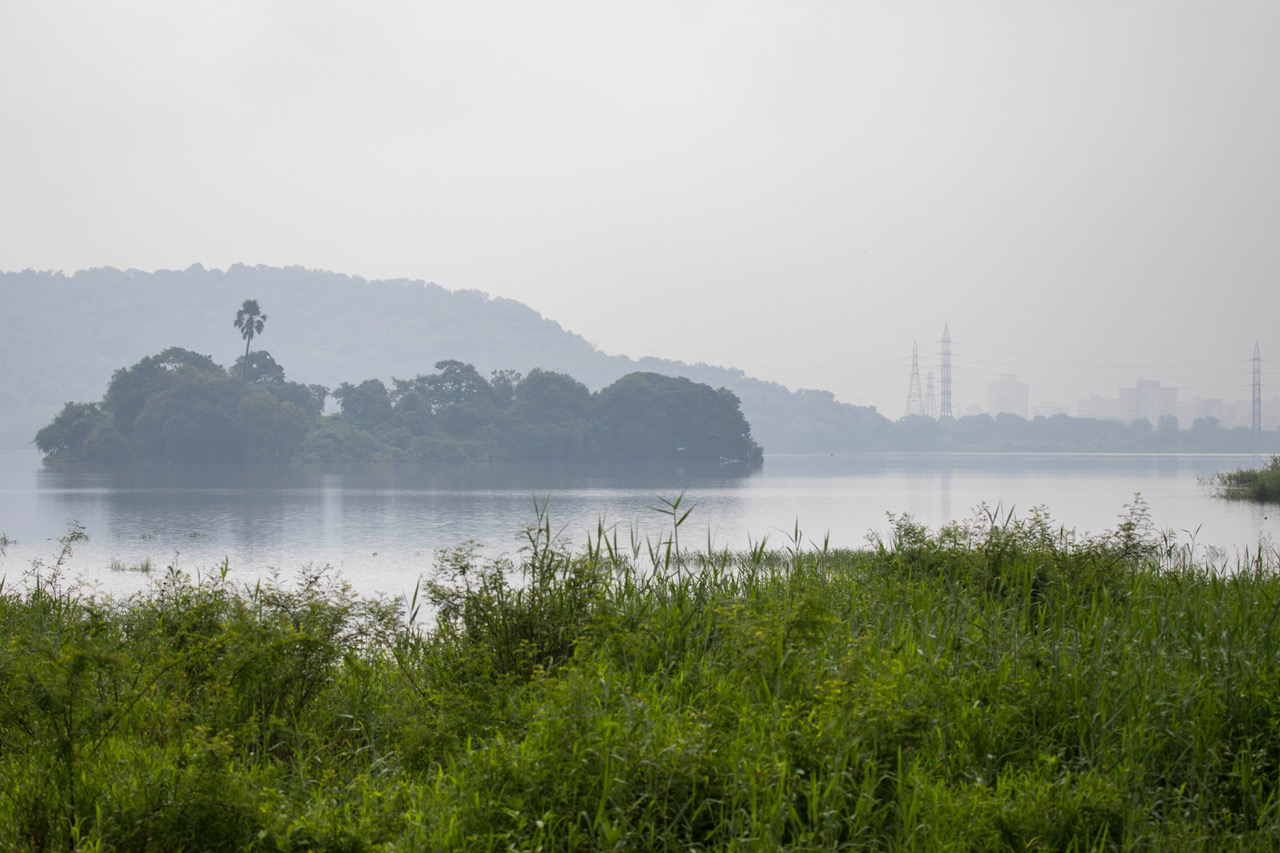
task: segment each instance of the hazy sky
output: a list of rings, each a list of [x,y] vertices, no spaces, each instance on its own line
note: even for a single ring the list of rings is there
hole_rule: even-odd
[[[986,382],[1009,372],[1031,383],[1032,401],[1064,404],[1149,377],[1207,397],[1248,398],[1253,341],[1262,344],[1267,398],[1280,391],[1280,10],[1275,0],[1000,2],[430,2],[6,0],[0,6],[0,269],[185,268],[193,263],[299,265],[377,278],[407,277],[519,299],[608,351],[725,364],[795,387],[822,387],[896,417],[905,409],[912,339],[919,339],[923,372],[933,368],[944,322],[953,335],[957,409],[986,402]]]

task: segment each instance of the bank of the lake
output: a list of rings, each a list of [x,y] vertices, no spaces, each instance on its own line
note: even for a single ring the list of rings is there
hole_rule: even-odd
[[[520,566],[455,551],[411,603],[361,598],[319,573],[298,586],[238,585],[217,574],[198,584],[177,575],[125,601],[89,600],[48,569],[37,584],[0,595],[0,779],[0,846],[7,849],[502,850],[768,849],[1165,850],[1269,849],[1280,832],[1280,577],[1267,559],[1219,575],[1147,535],[1141,514],[1122,521],[1113,534],[1082,540],[1035,514],[1021,522],[999,516],[934,535],[903,519],[876,548],[835,552],[798,548],[669,559],[664,548],[633,562],[614,542],[575,552],[547,547],[548,526],[533,534]]]

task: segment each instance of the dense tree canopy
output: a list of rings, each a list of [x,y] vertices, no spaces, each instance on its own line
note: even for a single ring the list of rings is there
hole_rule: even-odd
[[[622,459],[685,459],[702,463],[722,460],[759,461],[761,450],[751,438],[749,426],[741,413],[736,396],[725,389],[716,390],[684,378],[674,378],[652,373],[632,373],[600,392],[601,419],[604,427],[603,441],[607,454]]]
[[[216,364],[210,357],[179,348],[171,348],[114,373],[101,403],[68,403],[52,423],[38,431],[35,442],[48,461],[120,462],[125,461],[202,462],[281,460],[291,458],[318,415],[327,389],[312,388],[284,381],[283,371],[266,352],[255,353],[250,360],[273,367],[250,382]]]
[[[307,438],[301,451],[302,458],[324,461],[347,458],[388,458],[440,464],[470,460],[507,461],[740,462],[757,465],[763,456],[732,392],[652,373],[632,374],[595,394],[569,375],[533,368],[526,377],[510,370],[496,371],[487,380],[472,365],[449,359],[435,363],[436,373],[392,381],[391,389],[376,379],[340,386],[334,393],[342,413],[324,421]]]
[[[265,349],[238,357],[228,372],[251,382],[284,382],[284,370]]]
[[[242,356],[226,371],[208,357],[176,347],[115,372],[101,403],[69,403],[35,438],[47,461],[140,461],[181,462],[274,461],[452,463],[486,461],[759,462],[763,456],[732,392],[651,373],[630,374],[597,394],[566,374],[534,369],[525,377],[512,370],[495,371],[488,380],[471,365],[457,360],[438,361],[434,372],[386,384],[377,378],[341,385],[332,392],[340,413],[323,416],[328,389],[286,381],[284,369],[265,349]]]

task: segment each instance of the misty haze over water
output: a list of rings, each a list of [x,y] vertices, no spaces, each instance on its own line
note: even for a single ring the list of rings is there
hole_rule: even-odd
[[[107,591],[125,593],[162,578],[168,565],[209,575],[227,558],[234,581],[249,582],[273,570],[291,578],[302,566],[330,564],[361,593],[406,593],[431,568],[435,551],[478,540],[489,554],[516,554],[519,528],[535,518],[534,500],[545,501],[554,528],[579,548],[601,520],[617,527],[619,543],[627,549],[631,532],[656,540],[670,522],[649,508],[681,494],[697,507],[681,529],[682,546],[742,549],[766,536],[773,547],[789,545],[797,523],[807,546],[862,547],[869,531],[889,532],[885,512],[906,513],[931,527],[969,517],[982,502],[1025,517],[1033,506],[1045,505],[1055,521],[1085,533],[1114,529],[1138,491],[1149,505],[1152,525],[1198,545],[1203,556],[1218,548],[1227,559],[1272,543],[1280,528],[1274,507],[1215,498],[1201,476],[1262,462],[1253,456],[989,454],[864,454],[768,457],[762,471],[745,475],[706,470],[483,469],[466,473],[400,469],[327,470],[297,466],[141,466],[101,470],[44,470],[33,454],[2,454],[0,458],[0,530],[15,540],[0,569],[16,580],[34,558],[51,559],[70,521],[83,523],[91,539],[77,547],[69,570]],[[146,559],[153,573],[111,570],[112,562],[133,567]]]

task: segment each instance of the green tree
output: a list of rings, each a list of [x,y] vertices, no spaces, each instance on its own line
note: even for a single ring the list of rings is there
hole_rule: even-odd
[[[174,371],[165,387],[151,394],[134,422],[132,433],[140,459],[148,461],[173,462],[233,462],[245,459],[237,424],[237,410],[243,386],[222,374],[211,374],[188,371]]]
[[[264,382],[259,386],[273,395],[282,402],[290,402],[301,409],[312,420],[319,418],[323,413],[325,402],[329,392],[324,385],[305,385],[301,383],[286,381],[284,382]]]
[[[1162,415],[1156,424],[1155,431],[1157,438],[1165,445],[1173,445],[1179,437],[1179,427],[1178,418],[1173,415]]]
[[[537,423],[561,422],[572,420],[588,420],[592,414],[592,398],[589,389],[582,383],[565,374],[535,368],[516,386],[514,410],[518,418]]]
[[[417,390],[410,390],[400,395],[395,405],[395,412],[402,426],[415,436],[423,436],[431,429],[432,415],[429,405],[424,396]]]
[[[894,448],[898,450],[915,451],[934,449],[941,443],[943,426],[939,421],[925,415],[913,414],[900,419],[895,425]]]
[[[132,434],[135,421],[150,397],[171,386],[175,375],[186,373],[198,373],[213,376],[226,377],[223,369],[208,356],[177,347],[170,347],[157,355],[145,357],[131,367],[118,369],[113,374],[102,403],[103,408],[113,417],[115,427],[126,436]]]
[[[38,448],[51,461],[60,460],[77,461],[85,457],[85,447],[94,431],[110,421],[110,416],[95,403],[68,402],[52,422],[38,431],[34,440]]]
[[[511,369],[493,370],[489,382],[492,391],[495,406],[501,409],[509,409],[516,397],[517,388],[522,380],[521,374],[517,371]]]
[[[310,425],[306,412],[292,402],[281,401],[265,390],[257,389],[241,398],[237,403],[236,423],[241,457],[249,460],[282,461],[292,456],[308,432]]]
[[[624,461],[661,461],[714,462],[732,460],[755,464],[762,461],[762,449],[753,439],[736,395],[724,388],[718,389],[680,377],[668,377],[654,373],[636,372],[623,377],[599,393],[598,400],[602,450],[609,459]]]
[[[501,449],[507,457],[534,460],[577,460],[597,457],[599,453],[594,399],[586,386],[567,375],[534,368],[516,387],[509,420],[508,437]]]
[[[394,380],[395,388],[394,399],[398,402],[414,391],[426,402],[433,425],[455,438],[472,440],[485,425],[494,426],[496,402],[493,389],[477,371],[473,365],[456,360],[442,360],[434,364],[439,373],[428,375],[418,375],[412,380]],[[413,415],[413,428],[419,436],[424,432],[423,413]]]
[[[389,392],[384,383],[378,379],[368,379],[356,386],[346,382],[342,383],[331,395],[339,401],[343,416],[348,418],[361,427],[367,427],[385,424],[391,420],[394,412]]]
[[[446,408],[476,402],[483,398],[488,402],[492,392],[488,383],[477,371],[473,365],[451,359],[436,362],[434,366],[440,373],[429,376],[417,378],[417,382],[432,407],[433,411],[437,413]]]
[[[266,350],[260,350],[251,354],[239,357],[229,372],[233,376],[238,372],[242,379],[256,383],[283,383],[285,379],[285,371]]]
[[[248,358],[250,346],[254,336],[262,333],[267,317],[261,310],[257,300],[247,298],[237,312],[233,325],[240,330],[243,337],[246,341],[245,360],[242,371],[242,378],[245,378],[248,366]]]

